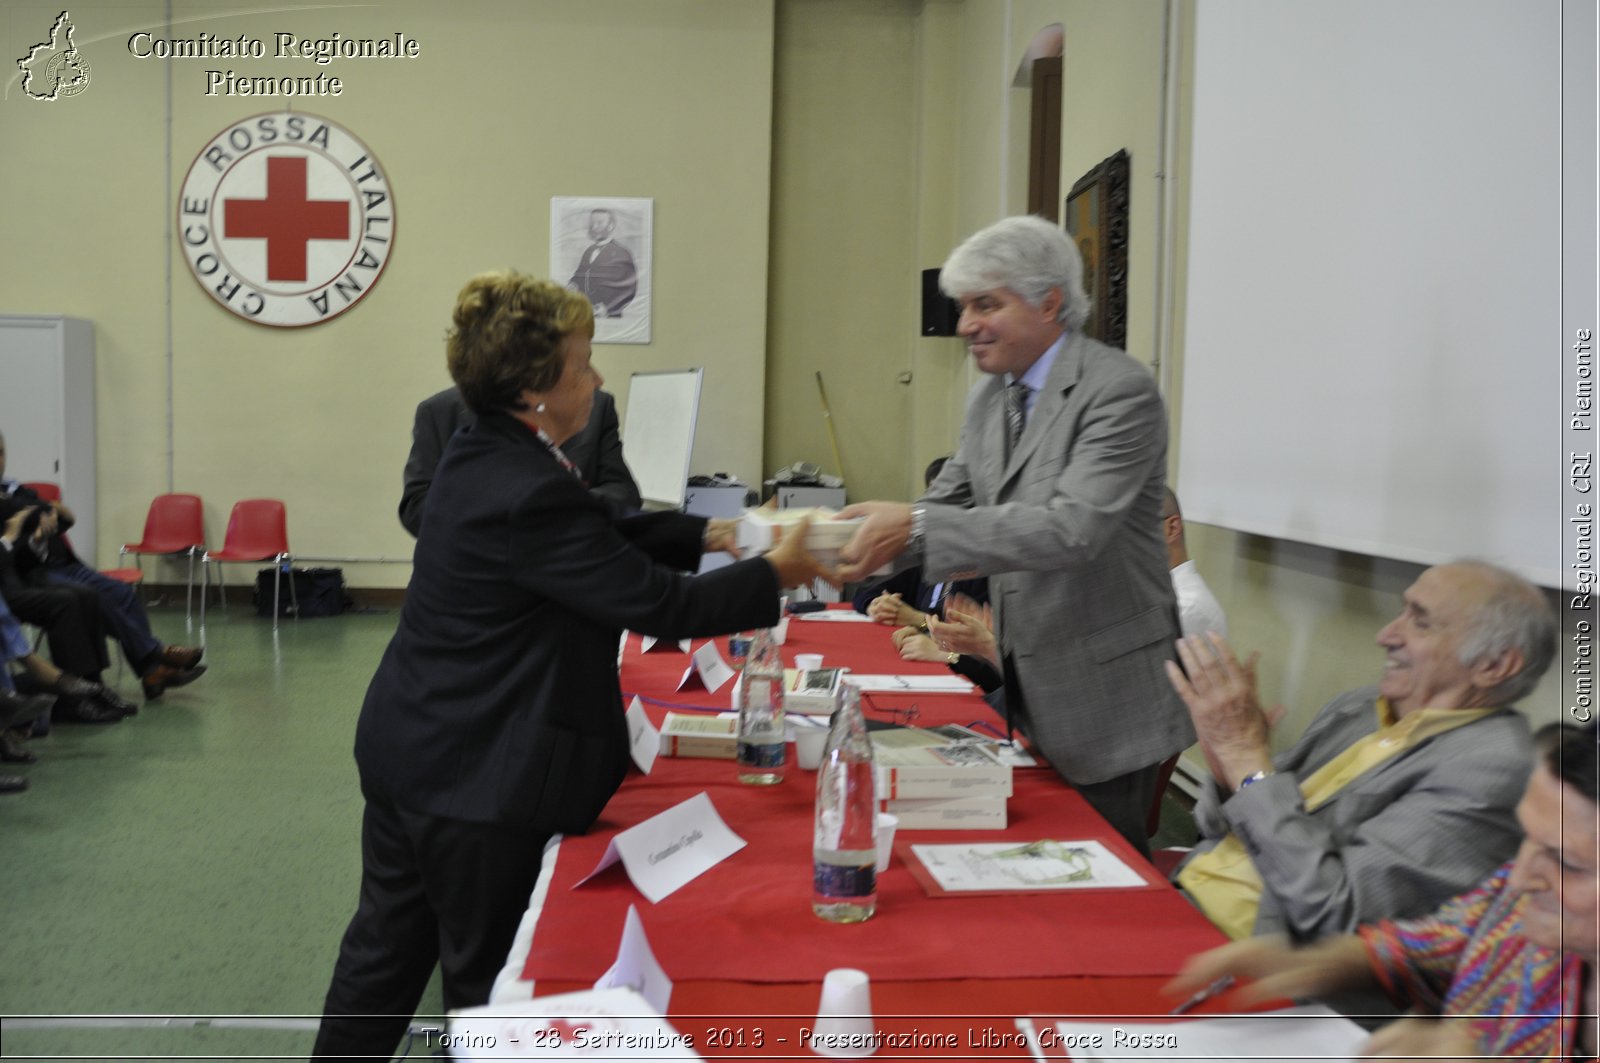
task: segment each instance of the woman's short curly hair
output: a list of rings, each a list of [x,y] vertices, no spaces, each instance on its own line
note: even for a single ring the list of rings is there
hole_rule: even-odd
[[[458,295],[447,340],[447,366],[469,408],[478,414],[522,406],[523,390],[546,391],[553,387],[563,371],[558,348],[566,337],[579,332],[592,337],[594,329],[593,308],[585,296],[554,283],[507,269],[480,273],[467,282]]]

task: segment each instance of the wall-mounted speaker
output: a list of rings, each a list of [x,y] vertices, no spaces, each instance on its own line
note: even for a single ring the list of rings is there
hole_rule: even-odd
[[[940,269],[935,268],[922,271],[922,311],[921,336],[955,336],[960,313],[958,304],[940,291],[939,284]]]

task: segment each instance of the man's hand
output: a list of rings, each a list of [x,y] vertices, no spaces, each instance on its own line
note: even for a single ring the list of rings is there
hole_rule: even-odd
[[[18,510],[7,519],[3,531],[0,535],[8,544],[15,544],[20,536],[23,523],[27,520],[29,515],[38,507],[30,506]]]
[[[877,501],[869,501],[848,506],[839,513],[839,519],[867,518],[841,552],[840,577],[846,581],[860,580],[902,553],[910,539],[913,509],[909,504]]]
[[[43,510],[37,529],[32,537],[34,541],[41,541],[55,534],[59,527],[59,517],[55,507],[46,505]]]
[[[1408,1017],[1383,1027],[1362,1046],[1363,1057],[1405,1060],[1414,1063],[1425,1059],[1435,1063],[1462,1063],[1483,1058],[1468,1018],[1439,1019]]]
[[[1206,635],[1180,639],[1177,646],[1183,669],[1170,661],[1165,664],[1170,682],[1188,708],[1199,739],[1218,782],[1231,790],[1245,777],[1272,768],[1269,741],[1270,720],[1258,701],[1255,667],[1259,654],[1253,654],[1246,663],[1240,663],[1225,638],[1213,632]]]
[[[1375,982],[1362,942],[1354,935],[1341,935],[1304,948],[1292,948],[1283,937],[1261,937],[1244,939],[1192,956],[1176,978],[1160,990],[1166,995],[1183,998],[1198,992],[1224,977],[1250,980],[1250,984],[1239,991],[1235,999],[1244,1006],[1287,998],[1303,998],[1341,989],[1361,987]]]
[[[804,548],[812,518],[807,516],[788,530],[777,547],[765,555],[767,560],[775,569],[781,588],[787,589],[809,583],[816,577],[836,587],[840,585],[840,577],[836,570],[823,565]]]
[[[899,593],[884,592],[877,597],[869,604],[867,615],[876,622],[895,626],[920,626],[925,615],[919,611],[904,604],[902,597]]]

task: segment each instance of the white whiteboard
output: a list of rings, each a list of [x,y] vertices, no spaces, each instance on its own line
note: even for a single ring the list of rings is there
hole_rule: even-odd
[[[697,418],[703,370],[693,369],[636,373],[631,374],[622,435],[626,461],[637,482],[643,500],[675,506],[683,505]]]
[[[1550,587],[1559,581],[1564,473],[1561,410],[1561,5],[1550,0],[1355,0],[1291,4],[1279,0],[1199,0],[1196,16],[1190,231],[1179,475],[1176,486],[1190,520],[1422,564],[1469,555],[1502,563]]]

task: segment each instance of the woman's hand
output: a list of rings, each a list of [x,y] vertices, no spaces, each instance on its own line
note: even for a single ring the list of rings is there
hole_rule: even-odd
[[[737,533],[741,518],[710,518],[707,523],[703,538],[703,553],[726,552],[737,558],[741,556],[737,543]]]
[[[970,599],[959,597],[947,605],[945,621],[930,617],[929,632],[937,646],[947,651],[983,659],[999,670],[1001,666],[997,643],[988,623],[990,618],[987,606],[977,607]],[[962,606],[974,611],[963,611]]]
[[[908,627],[900,630],[912,632],[910,636],[898,642],[901,659],[937,663],[949,663],[950,652],[942,650],[936,645],[931,637],[922,633],[916,628]]]
[[[1356,935],[1342,935],[1302,948],[1292,948],[1283,937],[1259,937],[1237,941],[1190,957],[1177,977],[1161,990],[1171,996],[1186,997],[1205,988],[1222,977],[1248,979],[1252,982],[1237,994],[1238,1003],[1247,1005],[1286,998],[1304,998],[1340,989],[1361,987],[1375,982],[1363,945]]]
[[[812,519],[808,516],[784,531],[778,546],[766,555],[766,559],[774,567],[781,587],[785,589],[800,586],[819,578],[837,588],[842,582],[836,569],[824,565],[804,549]]]

